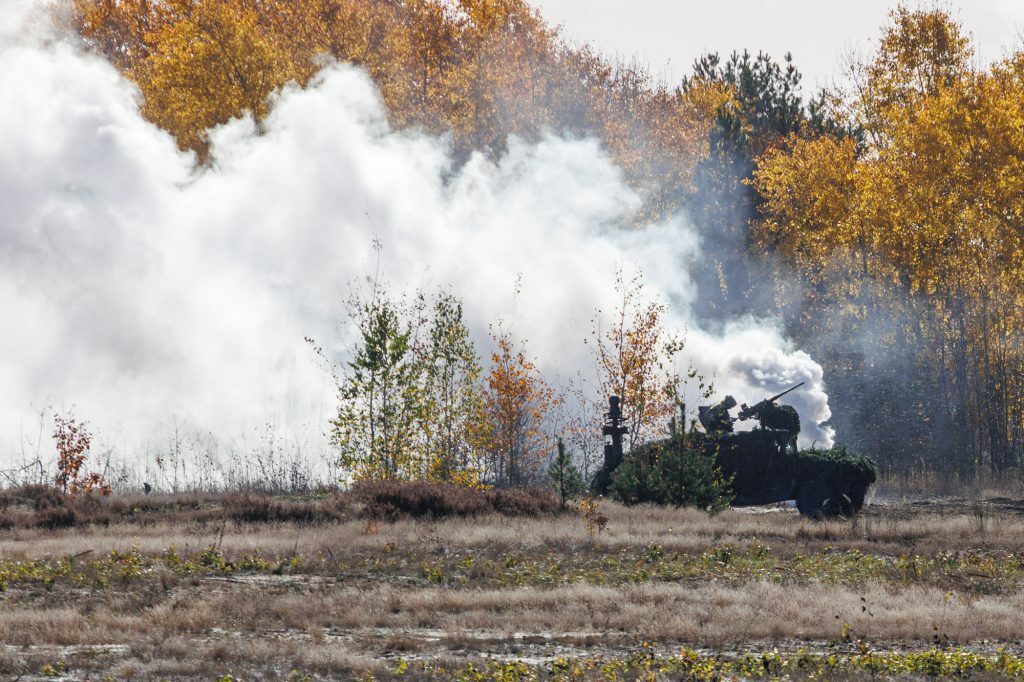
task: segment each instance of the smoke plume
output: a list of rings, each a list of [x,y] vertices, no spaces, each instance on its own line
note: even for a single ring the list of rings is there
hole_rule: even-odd
[[[805,442],[831,443],[821,367],[764,320],[740,319],[714,335],[695,326],[688,311],[697,293],[686,272],[701,248],[683,216],[639,230],[623,230],[640,202],[597,142],[548,136],[533,144],[514,140],[496,162],[479,155],[455,168],[444,139],[391,129],[375,87],[364,73],[347,65],[328,66],[308,88],[282,91],[258,135],[251,119],[237,119],[212,132],[212,163],[203,169],[139,114],[137,91],[107,63],[54,36],[31,38],[0,25],[0,90],[8,94],[0,111],[0,419],[0,468],[9,462],[38,427],[40,409],[74,407],[108,443],[126,453],[161,441],[172,426],[183,424],[231,440],[268,423],[323,447],[322,432],[334,406],[334,390],[303,338],[314,337],[339,361],[346,355],[343,302],[351,285],[380,267],[386,280],[399,289],[446,287],[462,298],[479,350],[488,348],[487,325],[501,319],[523,338],[547,375],[558,382],[594,365],[583,342],[596,308],[614,308],[614,273],[641,270],[651,290],[671,307],[671,327],[686,331],[685,358],[714,381],[717,391],[751,403],[801,380],[809,387],[787,397],[803,416]]]

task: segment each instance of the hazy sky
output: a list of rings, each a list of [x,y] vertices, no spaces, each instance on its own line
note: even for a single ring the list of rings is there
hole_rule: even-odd
[[[789,50],[809,87],[828,84],[841,70],[841,56],[854,47],[865,52],[877,38],[890,10],[900,4],[894,0],[733,0],[726,2],[683,0],[531,0],[550,23],[562,25],[566,38],[591,42],[605,52],[625,57],[637,56],[651,67],[654,76],[673,82],[687,72],[695,58],[706,51],[718,51],[724,55],[736,50],[765,51],[779,59]],[[974,37],[978,54],[985,63],[1002,55],[1007,49],[1019,43],[1024,26],[1024,0],[969,0],[939,5],[951,11]]]

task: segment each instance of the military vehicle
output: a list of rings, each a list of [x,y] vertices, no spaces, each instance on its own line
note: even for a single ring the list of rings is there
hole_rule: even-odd
[[[694,431],[694,437],[708,453],[714,455],[724,475],[733,477],[734,506],[748,506],[795,500],[800,514],[817,519],[853,515],[862,508],[868,488],[876,480],[875,467],[871,460],[849,453],[841,446],[826,450],[797,450],[797,440],[800,430],[799,415],[793,407],[775,403],[778,399],[801,386],[803,382],[752,406],[742,405],[736,418],[729,413],[737,402],[729,395],[717,405],[699,407],[698,419],[705,431]],[[754,429],[734,432],[733,423],[752,419],[758,421]]]
[[[799,415],[792,406],[776,404],[780,398],[803,385],[802,383],[750,406],[742,405],[736,418],[730,414],[737,404],[733,396],[727,396],[718,404],[698,407],[698,420],[704,430],[690,429],[689,441],[715,459],[723,475],[732,479],[733,506],[750,506],[794,500],[801,514],[817,519],[854,515],[862,508],[868,488],[876,479],[875,465],[872,460],[850,453],[842,445],[825,450],[813,448],[801,451],[797,445],[800,428]],[[609,493],[614,473],[623,460],[623,435],[628,433],[618,396],[611,396],[602,431],[606,439],[604,463],[591,484],[592,493],[602,495]],[[757,420],[752,430],[734,431],[735,421]],[[659,441],[641,445],[633,453],[658,446]]]

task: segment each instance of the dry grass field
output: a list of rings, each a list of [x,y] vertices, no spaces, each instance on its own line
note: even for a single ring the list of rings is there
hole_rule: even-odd
[[[383,520],[363,517],[344,500],[278,501],[255,522],[237,509],[254,501],[214,496],[114,497],[67,528],[35,518],[42,513],[8,494],[0,539],[0,675],[6,678],[127,679],[580,679],[921,678],[939,675],[971,675],[980,679],[1024,676],[1024,504],[1008,500],[875,503],[853,521],[815,523],[781,507],[730,511],[712,517],[694,510],[600,505],[604,527],[572,512],[510,517],[496,513],[446,520]]]

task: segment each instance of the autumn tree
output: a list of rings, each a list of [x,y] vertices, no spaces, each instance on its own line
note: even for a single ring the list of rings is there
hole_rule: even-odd
[[[174,20],[175,9],[183,6],[180,2],[153,2],[149,0],[71,0],[68,4],[70,28],[77,31],[86,44],[105,56],[126,75],[149,58],[152,45],[152,36],[167,23]]]
[[[108,496],[111,492],[111,488],[101,473],[96,472],[86,473],[85,468],[92,442],[92,436],[85,422],[80,422],[73,416],[54,414],[54,436],[57,452],[57,472],[55,478],[55,483],[62,493],[74,495],[96,493]]]
[[[964,34],[961,28],[946,12],[938,10],[912,10],[904,5],[890,13],[890,24],[883,34],[878,48],[872,59],[850,65],[857,95],[851,102],[851,111],[876,146],[885,146],[890,122],[914,115],[914,110],[923,100],[957,84],[970,75],[973,52],[969,37]]]
[[[260,27],[260,16],[254,4],[232,0],[206,0],[190,5],[176,20],[159,26],[148,38],[153,47],[146,59],[133,65],[131,74],[145,94],[143,113],[177,137],[180,146],[202,152],[206,145],[205,133],[212,127],[244,113],[250,113],[259,121],[269,112],[269,96],[288,81],[300,79],[302,67],[291,58],[290,47],[282,42],[282,37]]]
[[[593,400],[595,423],[600,424],[609,395],[619,395],[628,433],[625,445],[627,450],[644,441],[667,423],[676,409],[680,380],[674,364],[683,346],[682,340],[665,328],[664,319],[667,313],[666,304],[647,299],[641,273],[636,273],[628,279],[620,269],[615,276],[615,287],[618,297],[617,306],[607,321],[600,310],[596,312],[590,337],[587,341],[595,358],[597,367],[597,398]]]
[[[491,366],[486,381],[484,400],[487,428],[484,442],[488,459],[488,468],[496,485],[503,487],[523,485],[534,481],[543,473],[541,468],[551,449],[551,439],[546,430],[547,420],[558,402],[555,392],[545,382],[533,361],[527,358],[524,342],[516,347],[510,333],[499,329],[491,334],[496,347],[491,356]]]
[[[248,112],[259,122],[269,112],[271,94],[290,80],[302,85],[331,58],[364,67],[379,87],[393,124],[451,136],[455,158],[462,162],[474,151],[496,156],[504,151],[509,135],[535,140],[548,131],[600,137],[646,203],[637,220],[662,219],[678,209],[699,160],[706,154],[707,113],[665,87],[655,86],[647,71],[634,64],[610,62],[586,46],[569,46],[525,0],[163,0],[67,0],[71,25],[91,48],[105,55],[142,90],[144,115],[173,134],[181,147],[196,150],[205,159],[207,128]]]
[[[1022,363],[1022,248],[1024,125],[1024,85],[1019,56],[1003,60],[984,72],[972,68],[969,41],[944,11],[897,9],[873,59],[858,66],[846,114],[865,130],[864,148],[833,136],[810,139],[791,138],[785,147],[766,152],[755,175],[756,188],[766,201],[757,239],[796,268],[808,294],[799,331],[809,339],[825,339],[824,356],[839,371],[833,381],[835,402],[859,423],[875,422],[880,438],[850,430],[854,437],[875,439],[867,449],[890,465],[949,469],[970,477],[980,463],[1000,474],[1019,462],[1023,451],[1024,396],[1016,369]]]
[[[703,238],[703,256],[691,271],[700,291],[694,310],[701,317],[719,320],[751,313],[759,315],[778,311],[785,279],[775,283],[771,260],[766,260],[751,235],[750,222],[756,215],[762,199],[749,182],[758,156],[782,143],[788,136],[812,137],[823,130],[836,131],[838,135],[856,137],[857,131],[838,120],[827,105],[828,93],[821,93],[815,98],[805,99],[801,89],[801,75],[788,53],[781,63],[760,52],[755,56],[746,51],[723,58],[715,52],[696,59],[692,73],[684,79],[678,94],[714,121],[708,133],[708,153],[696,163],[693,189],[686,202],[697,229]]]

